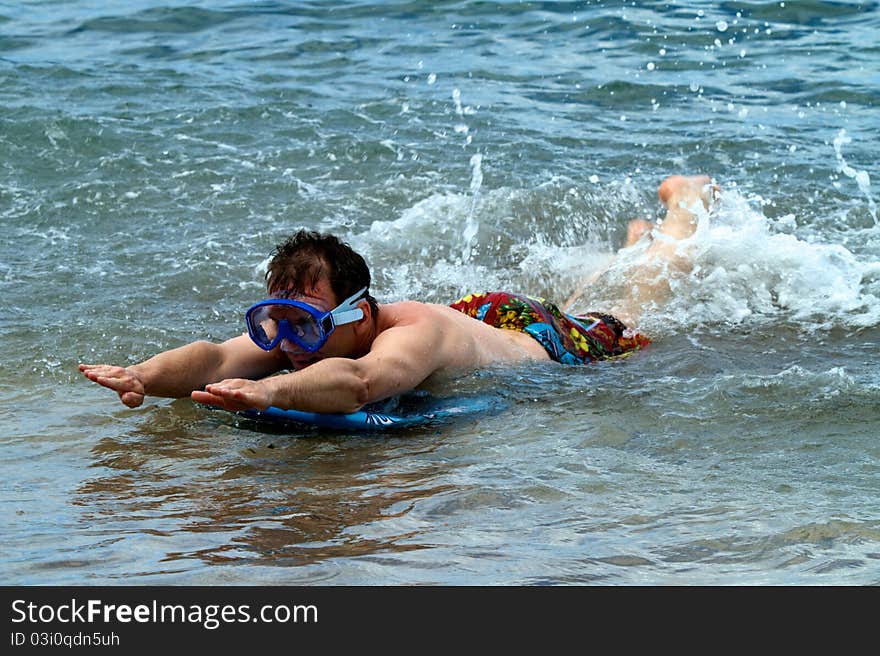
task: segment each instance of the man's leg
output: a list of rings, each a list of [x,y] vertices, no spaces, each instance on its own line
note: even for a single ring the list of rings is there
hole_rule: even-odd
[[[645,308],[662,300],[669,295],[668,273],[671,267],[685,271],[691,264],[683,255],[677,252],[679,241],[692,235],[697,225],[699,205],[708,210],[717,187],[712,186],[709,176],[670,176],[664,180],[658,189],[658,196],[667,209],[667,213],[659,228],[652,230],[653,224],[642,219],[633,220],[629,225],[626,247],[632,246],[649,232],[654,236],[652,242],[633,265],[635,270],[630,279],[631,297],[622,301],[610,312],[629,326],[635,325]],[[599,276],[594,276],[569,298],[564,307],[568,307],[581,298],[587,286]]]
[[[630,278],[632,297],[611,311],[620,313],[622,320],[630,325],[636,324],[644,310],[663,301],[670,295],[669,276],[673,271],[686,272],[690,270],[692,262],[678,250],[681,241],[691,236],[696,230],[700,208],[708,211],[717,188],[713,186],[708,176],[670,176],[658,187],[658,196],[668,210],[661,224],[652,234],[653,240],[635,265],[636,269]]]

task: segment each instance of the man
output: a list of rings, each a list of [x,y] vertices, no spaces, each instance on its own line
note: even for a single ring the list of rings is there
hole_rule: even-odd
[[[380,306],[369,293],[370,273],[363,258],[333,236],[301,231],[276,249],[267,273],[268,298],[247,310],[248,333],[219,344],[200,341],[159,354],[130,368],[95,363],[78,365],[85,377],[116,392],[125,406],[138,407],[146,395],[185,398],[235,411],[270,406],[314,412],[354,412],[366,404],[412,390],[432,375],[461,373],[493,364],[552,360],[574,364],[624,355],[649,343],[649,339],[630,330],[613,316],[593,313],[572,317],[544,300],[498,292],[468,295],[450,306],[404,301]],[[668,212],[653,243],[645,250],[645,277],[632,285],[638,290],[629,306],[615,311],[632,322],[646,301],[655,300],[666,290],[653,269],[675,257],[676,241],[688,237],[695,229],[694,203],[709,204],[709,178],[674,176],[666,179],[657,191]],[[642,237],[652,226],[638,219],[630,224],[627,247]]]

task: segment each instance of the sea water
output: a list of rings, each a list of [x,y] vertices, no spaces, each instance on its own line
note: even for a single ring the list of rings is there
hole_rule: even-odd
[[[877,2],[258,2],[135,0],[125,3],[31,1],[0,4],[0,403],[1,577],[9,584],[880,584],[880,233],[877,150],[880,127],[880,9]],[[551,364],[479,371],[434,390],[438,394],[496,393],[505,410],[472,419],[380,436],[263,430],[184,400],[151,399],[134,411],[77,373],[78,362],[132,363],[197,339],[221,340],[243,332],[242,311],[262,296],[265,265],[273,246],[300,227],[336,232],[366,256],[374,272],[374,292],[383,303],[407,298],[446,303],[467,292],[507,288],[564,301],[586,277],[605,270],[579,303],[599,311],[627,294],[635,252],[619,253],[630,218],[662,219],[655,188],[672,173],[709,173],[723,189],[717,206],[681,247],[694,266],[668,274],[672,297],[647,309],[641,323],[655,343],[628,359],[576,368]]]

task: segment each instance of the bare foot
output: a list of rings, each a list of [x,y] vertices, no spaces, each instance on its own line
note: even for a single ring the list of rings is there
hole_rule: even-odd
[[[612,314],[621,318],[630,326],[634,325],[645,308],[654,307],[665,300],[671,292],[669,275],[688,271],[691,265],[688,253],[679,249],[679,241],[690,237],[696,229],[700,201],[705,209],[709,209],[719,189],[707,175],[694,176],[671,176],[665,179],[658,189],[658,196],[667,208],[666,216],[657,230],[653,232],[655,239],[631,266],[630,282],[631,297],[622,299],[617,307],[611,309]],[[655,225],[643,219],[635,219],[628,224],[626,247],[633,245],[648,232],[654,230]],[[565,303],[566,311],[581,298],[590,281],[586,281]]]
[[[644,235],[649,234],[652,230],[655,224],[643,219],[633,219],[628,223],[626,241],[624,245],[624,248],[630,247],[639,241]]]
[[[665,179],[658,189],[658,195],[660,199],[667,207],[667,214],[660,228],[660,232],[670,237],[678,240],[687,238],[693,233],[696,227],[697,216],[694,212],[695,206],[698,201],[702,203],[704,209],[708,210],[719,188],[711,183],[711,178],[704,175],[697,176],[671,176]]]
[[[661,201],[668,207],[677,201],[686,200],[695,200],[699,197],[703,199],[704,205],[708,210],[708,198],[703,198],[704,192],[704,188],[711,183],[711,178],[705,175],[687,176],[676,175],[667,177],[658,188],[658,195]]]
[[[691,236],[697,228],[698,212],[702,209],[708,210],[718,189],[708,176],[671,176],[665,179],[658,189],[658,196],[668,210],[659,228],[654,234],[655,238],[647,249],[637,271],[632,273],[633,295],[627,308],[631,316],[638,317],[643,310],[665,300],[671,293],[669,282],[670,276],[686,274],[693,264],[687,252],[679,248],[681,241]]]

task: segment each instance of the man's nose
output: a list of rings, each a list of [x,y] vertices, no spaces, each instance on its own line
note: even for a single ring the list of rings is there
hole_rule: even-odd
[[[280,345],[281,350],[285,352],[298,353],[306,353],[306,351],[287,338],[282,338]]]

